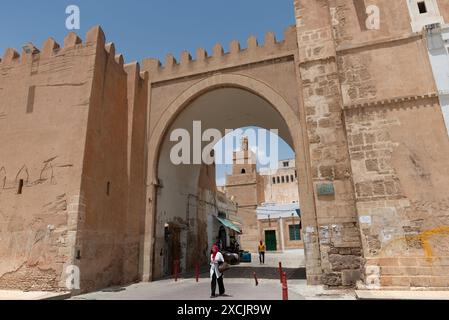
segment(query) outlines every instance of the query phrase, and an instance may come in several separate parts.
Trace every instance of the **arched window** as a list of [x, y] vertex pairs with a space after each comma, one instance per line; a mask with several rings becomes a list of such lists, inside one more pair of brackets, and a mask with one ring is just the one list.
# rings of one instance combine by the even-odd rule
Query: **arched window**
[[280, 177], [277, 177], [277, 183], [280, 183]]
[[286, 177], [282, 176], [282, 183], [285, 183], [285, 178]]
[[272, 179], [272, 183], [275, 184], [276, 184], [276, 180], [274, 176]]
[[289, 183], [290, 181], [289, 180], [289, 176], [287, 174], [286, 178], [286, 182]]
[[242, 169], [241, 172], [241, 174], [246, 174], [246, 170], [244, 169]]

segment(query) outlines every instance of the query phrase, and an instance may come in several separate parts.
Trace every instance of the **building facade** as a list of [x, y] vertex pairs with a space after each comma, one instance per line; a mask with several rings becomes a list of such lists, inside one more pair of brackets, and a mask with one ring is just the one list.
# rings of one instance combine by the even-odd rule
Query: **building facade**
[[298, 185], [298, 178], [294, 159], [279, 161], [277, 169], [262, 169], [258, 172], [256, 155], [248, 147], [248, 137], [242, 137], [240, 151], [234, 152], [233, 159], [232, 173], [226, 176], [226, 182], [225, 191], [227, 195], [235, 200], [238, 206], [237, 214], [242, 220], [241, 249], [252, 252], [257, 252], [259, 241], [265, 241], [268, 251], [280, 251], [303, 248], [303, 244], [300, 233], [300, 211]]
[[[90, 291], [112, 285], [159, 279], [164, 273], [165, 226], [171, 223], [186, 226], [185, 234], [196, 234], [188, 205], [192, 195], [198, 195], [201, 165], [170, 163], [170, 151], [174, 146], [169, 133], [178, 127], [193, 135], [192, 122], [200, 119], [204, 126], [224, 133], [226, 129], [253, 126], [279, 129], [279, 134], [295, 151], [308, 284], [375, 288], [449, 288], [449, 199], [446, 190], [449, 183], [449, 139], [443, 110], [447, 110], [444, 71], [447, 65], [445, 22], [449, 22], [449, 2], [445, 0], [303, 0], [294, 2], [296, 23], [287, 29], [281, 42], [268, 32], [261, 46], [253, 36], [243, 45], [234, 40], [226, 53], [218, 43], [209, 56], [204, 49], [198, 49], [194, 60], [189, 52], [183, 52], [178, 61], [170, 54], [163, 65], [156, 58], [126, 65], [99, 27], [91, 28], [83, 42], [74, 32], [68, 35], [61, 46], [50, 37], [40, 49], [28, 43], [21, 56], [15, 49], [7, 49], [0, 62], [0, 279], [0, 289], [66, 290], [67, 270], [80, 269], [80, 291]], [[254, 191], [242, 204], [249, 208], [245, 218], [257, 222], [256, 209], [260, 195]], [[256, 222], [246, 233], [249, 241], [257, 240], [259, 234]], [[248, 187], [259, 183], [254, 174], [249, 174]], [[196, 241], [187, 245], [187, 252], [198, 246]]]
[[284, 204], [299, 203], [298, 178], [295, 161], [294, 159], [288, 159], [286, 160], [279, 161], [277, 169], [261, 169], [259, 173], [263, 180], [263, 190], [264, 196], [263, 200], [265, 203]]
[[259, 233], [260, 239], [265, 242], [267, 251], [277, 251], [282, 252], [288, 250], [305, 248], [302, 237], [302, 228], [299, 205], [296, 203], [279, 205], [273, 204], [265, 204], [258, 207], [257, 210]]

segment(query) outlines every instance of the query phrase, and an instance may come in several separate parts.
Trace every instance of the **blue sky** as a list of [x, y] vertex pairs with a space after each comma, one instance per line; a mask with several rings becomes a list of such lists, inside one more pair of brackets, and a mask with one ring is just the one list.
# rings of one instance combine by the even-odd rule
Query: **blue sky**
[[81, 28], [77, 33], [83, 38], [91, 26], [102, 25], [108, 40], [115, 43], [117, 51], [124, 54], [126, 62], [139, 61], [146, 57], [153, 57], [164, 59], [167, 53], [173, 53], [177, 58], [184, 49], [194, 54], [199, 46], [211, 53], [213, 45], [220, 42], [226, 49], [231, 40], [238, 39], [245, 47], [248, 36], [254, 35], [263, 42], [264, 34], [269, 31], [275, 32], [278, 38], [282, 39], [285, 28], [294, 23], [293, 0], [195, 0], [191, 1], [181, 0], [78, 0], [43, 0], [37, 1], [23, 0], [19, 3], [12, 1], [2, 1], [0, 13], [0, 51], [3, 52], [9, 47], [20, 49], [24, 43], [30, 41], [40, 48], [45, 39], [51, 36], [61, 43], [68, 32], [65, 26], [65, 21], [68, 16], [65, 12], [66, 7], [73, 4], [79, 6], [81, 13]]
[[[167, 53], [172, 53], [178, 58], [183, 50], [187, 50], [194, 56], [197, 48], [204, 48], [210, 53], [215, 43], [221, 43], [226, 50], [233, 39], [239, 40], [244, 48], [250, 35], [255, 35], [262, 44], [266, 32], [275, 32], [277, 39], [283, 39], [284, 30], [290, 25], [294, 24], [294, 15], [293, 0], [228, 0], [224, 1], [210, 0], [148, 0], [94, 0], [67, 1], [63, 0], [23, 0], [19, 3], [11, 1], [2, 1], [0, 13], [0, 52], [4, 52], [9, 47], [16, 48], [20, 53], [22, 45], [31, 41], [36, 47], [41, 48], [44, 41], [49, 37], [54, 37], [61, 45], [68, 31], [65, 23], [67, 18], [66, 9], [68, 5], [77, 5], [80, 9], [81, 30], [74, 31], [83, 39], [92, 26], [101, 25], [109, 42], [114, 42], [117, 53], [122, 53], [127, 62], [138, 61], [148, 57], [158, 58], [163, 61]], [[286, 159], [295, 156], [289, 146], [280, 139], [278, 159]], [[231, 170], [230, 165], [218, 165], [217, 170], [217, 180], [220, 185], [224, 182], [225, 173]], [[250, 141], [250, 147], [256, 151], [256, 141]], [[261, 147], [256, 152], [267, 152]]]

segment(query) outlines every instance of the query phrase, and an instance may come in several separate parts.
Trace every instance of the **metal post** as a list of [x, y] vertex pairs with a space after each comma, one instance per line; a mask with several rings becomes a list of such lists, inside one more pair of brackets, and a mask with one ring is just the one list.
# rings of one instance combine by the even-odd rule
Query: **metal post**
[[283, 280], [283, 273], [282, 264], [283, 263], [279, 262], [279, 268], [280, 280], [281, 284]]
[[287, 277], [285, 272], [283, 273], [282, 290], [282, 298], [284, 301], [288, 300], [288, 292]]
[[255, 271], [253, 274], [255, 280], [255, 284], [257, 287], [259, 283], [258, 280], [256, 273]]

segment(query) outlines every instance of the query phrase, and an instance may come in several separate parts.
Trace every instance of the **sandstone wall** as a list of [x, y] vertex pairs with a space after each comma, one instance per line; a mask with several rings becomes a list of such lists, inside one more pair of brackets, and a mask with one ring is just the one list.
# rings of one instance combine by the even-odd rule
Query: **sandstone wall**
[[[138, 121], [138, 117], [145, 117], [146, 101], [144, 95], [146, 87], [137, 70], [137, 66], [127, 67], [129, 74], [125, 71], [123, 56], [115, 54], [114, 43], [105, 44], [104, 34], [100, 30], [97, 35], [97, 47], [92, 95], [91, 94], [84, 163], [81, 185], [85, 206], [85, 211], [80, 219], [76, 251], [80, 254], [81, 285], [84, 292], [134, 281], [138, 278], [139, 231], [142, 213], [144, 184], [139, 174], [143, 167], [137, 162], [144, 160], [144, 127], [145, 119]], [[132, 85], [128, 93], [128, 82]], [[132, 131], [127, 127], [132, 124]], [[133, 187], [128, 189], [131, 182]]]
[[[65, 38], [63, 48], [50, 38], [45, 42], [41, 51], [29, 44], [30, 53], [23, 53], [21, 57], [12, 49], [7, 50], [0, 64], [0, 182], [0, 288], [26, 290], [65, 290], [65, 267], [74, 263], [78, 212], [82, 210], [81, 177], [91, 91], [96, 60], [96, 43], [89, 32], [86, 45], [73, 32]], [[24, 180], [22, 194], [18, 194], [20, 180]]]
[[[351, 172], [345, 128], [342, 118], [342, 103], [335, 44], [330, 23], [331, 19], [328, 1], [295, 1], [299, 51], [299, 72], [301, 77], [310, 154], [310, 160], [314, 185], [314, 192], [316, 211], [316, 227], [304, 218], [304, 240], [306, 259], [319, 262], [312, 266], [308, 265], [307, 273], [316, 276], [316, 281], [332, 286], [353, 285], [360, 278], [363, 261], [361, 254], [361, 244], [356, 212], [354, 191], [351, 179]], [[322, 184], [333, 187], [334, 192], [324, 195], [317, 192]]]
[[146, 140], [148, 115], [147, 107], [148, 101], [148, 74], [140, 71], [140, 65], [136, 63], [125, 65], [125, 70], [127, 74], [128, 108], [128, 144], [127, 167], [128, 181], [128, 204], [125, 240], [124, 241], [127, 248], [124, 264], [124, 282], [126, 283], [138, 280], [142, 270], [142, 259], [141, 254], [143, 239], [145, 232], [145, 212], [146, 192], [145, 167], [147, 156]]
[[[426, 43], [422, 33], [412, 33], [408, 8], [404, 1], [376, 1], [381, 13], [380, 30], [366, 30], [361, 23], [367, 17], [360, 14], [362, 9], [353, 1], [338, 0], [334, 1], [303, 1], [297, 10], [300, 50], [303, 57], [301, 78], [316, 91], [310, 91], [304, 102], [312, 107], [307, 110], [312, 127], [318, 135], [311, 135], [312, 162], [321, 159], [323, 148], [313, 148], [324, 140], [319, 132], [330, 125], [326, 118], [335, 111], [334, 124], [343, 121], [342, 136], [348, 142], [351, 165], [349, 171], [354, 188], [358, 220], [363, 248], [365, 283], [369, 288], [390, 287], [447, 287], [447, 260], [448, 232], [447, 227], [448, 207], [447, 195], [442, 191], [449, 182], [447, 169], [449, 146], [431, 68], [428, 60]], [[329, 10], [328, 24], [333, 27], [328, 29], [325, 22], [308, 17], [324, 15]], [[348, 265], [345, 260], [328, 257], [332, 269], [333, 264]], [[335, 99], [328, 97], [328, 86], [331, 82], [335, 85], [333, 95]], [[322, 171], [318, 168], [314, 173], [322, 178]], [[331, 31], [332, 36], [326, 36], [326, 31]], [[439, 8], [444, 15], [445, 6]], [[315, 26], [314, 31], [305, 31]]]

